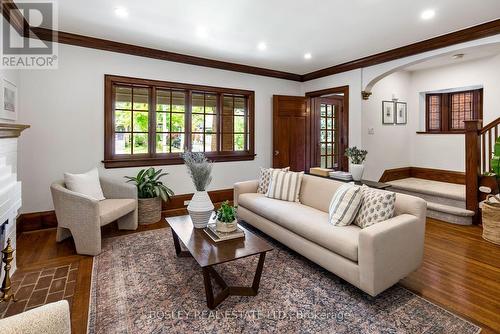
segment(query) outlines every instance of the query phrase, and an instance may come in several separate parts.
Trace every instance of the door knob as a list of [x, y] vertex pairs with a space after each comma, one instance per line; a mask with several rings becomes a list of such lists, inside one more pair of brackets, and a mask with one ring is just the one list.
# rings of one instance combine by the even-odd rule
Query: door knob
[[274, 153], [275, 156], [278, 156], [279, 155], [279, 151], [277, 150], [275, 150]]

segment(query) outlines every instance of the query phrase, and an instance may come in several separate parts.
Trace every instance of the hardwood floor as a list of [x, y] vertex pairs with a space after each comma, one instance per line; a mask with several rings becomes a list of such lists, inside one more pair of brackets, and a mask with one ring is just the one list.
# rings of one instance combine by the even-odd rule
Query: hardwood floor
[[[477, 226], [459, 226], [428, 219], [426, 233], [424, 263], [421, 268], [402, 281], [402, 285], [432, 302], [477, 324], [483, 328], [482, 333], [500, 333], [500, 247], [485, 241], [481, 238], [481, 228]], [[19, 236], [17, 242], [18, 251], [17, 258], [19, 270], [42, 267], [48, 264], [66, 263], [76, 259], [80, 261], [77, 281], [71, 309], [72, 327], [73, 333], [86, 333], [92, 266], [92, 257], [76, 255], [72, 239], [68, 239], [59, 244], [55, 242], [55, 229], [24, 233]], [[102, 234], [104, 238], [137, 232], [118, 231], [116, 225], [111, 224], [103, 228]], [[154, 224], [139, 227], [138, 231], [167, 227], [165, 221]]]

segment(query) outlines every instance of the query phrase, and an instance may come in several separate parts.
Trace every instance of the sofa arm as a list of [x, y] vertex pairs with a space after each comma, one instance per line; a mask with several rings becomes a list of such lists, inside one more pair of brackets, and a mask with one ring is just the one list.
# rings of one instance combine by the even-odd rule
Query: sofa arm
[[362, 290], [374, 296], [388, 288], [418, 268], [421, 264], [423, 256], [425, 229], [425, 221], [415, 216], [407, 214], [402, 214], [386, 221], [375, 224], [362, 230], [359, 235], [358, 260], [360, 271], [360, 285]]
[[7, 318], [0, 319], [0, 333], [5, 334], [16, 334], [20, 333], [27, 334], [43, 333], [60, 334], [71, 334], [71, 329], [70, 314], [68, 302], [65, 300], [47, 304]]
[[238, 196], [244, 193], [256, 193], [258, 188], [259, 181], [257, 180], [249, 180], [251, 181], [247, 181], [239, 182], [234, 184], [234, 197], [233, 199], [235, 207], [238, 203]]
[[104, 197], [110, 199], [122, 199], [124, 198], [137, 199], [137, 186], [133, 184], [127, 183], [123, 180], [118, 179], [114, 178], [104, 177], [100, 177], [100, 181], [101, 187], [103, 191]]

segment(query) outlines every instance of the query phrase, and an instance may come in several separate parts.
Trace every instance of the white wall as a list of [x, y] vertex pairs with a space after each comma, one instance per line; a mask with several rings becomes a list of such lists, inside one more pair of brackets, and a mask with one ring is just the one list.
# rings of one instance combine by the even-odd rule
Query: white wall
[[[255, 91], [255, 150], [257, 155], [255, 161], [215, 163], [213, 173], [213, 181], [209, 189], [231, 188], [235, 181], [257, 178], [259, 166], [270, 166], [272, 150], [272, 94], [296, 95], [301, 93], [300, 83], [289, 81], [163, 61], [65, 45], [59, 45], [59, 68], [55, 70], [20, 70], [20, 90], [23, 94], [20, 105], [22, 111], [19, 122], [30, 124], [32, 128], [24, 133], [20, 141], [19, 168], [20, 177], [23, 182], [23, 205], [22, 212], [33, 212], [53, 209], [49, 188], [52, 181], [62, 178], [64, 172], [83, 172], [95, 166], [102, 166], [104, 134], [104, 74], [120, 75], [169, 81], [253, 90]], [[183, 165], [164, 167], [171, 174], [165, 178], [166, 183], [178, 194], [191, 193], [194, 189]], [[118, 177], [135, 174], [139, 168], [105, 169], [101, 168], [102, 173]]]
[[[373, 87], [372, 94], [369, 99], [362, 102], [362, 146], [369, 152], [365, 164], [365, 172], [363, 178], [371, 180], [378, 180], [382, 174], [386, 169], [409, 166], [410, 156], [409, 142], [410, 138], [408, 134], [409, 130], [413, 128], [413, 120], [408, 120], [408, 124], [404, 125], [386, 125], [382, 124], [382, 101], [391, 101], [393, 95], [403, 102], [408, 102], [410, 83], [410, 74], [407, 72], [396, 72], [383, 79]], [[408, 112], [413, 112], [407, 104]], [[369, 134], [369, 129], [373, 129], [373, 134]]]
[[[272, 150], [272, 94], [301, 95], [307, 92], [346, 85], [350, 87], [349, 146], [360, 146], [369, 150], [365, 178], [377, 181], [385, 169], [406, 166], [415, 166], [464, 171], [464, 144], [462, 135], [416, 135], [419, 128], [419, 92], [475, 85], [484, 85], [484, 119], [486, 123], [500, 115], [500, 56], [456, 65], [415, 72], [397, 72], [376, 83], [369, 101], [363, 101], [360, 94], [364, 76], [373, 76], [377, 67], [386, 68], [387, 63], [364, 69], [358, 69], [302, 83], [187, 65], [64, 45], [60, 45], [59, 70], [19, 70], [20, 117], [18, 122], [30, 124], [32, 128], [25, 132], [19, 141], [19, 173], [23, 182], [24, 200], [23, 212], [44, 211], [53, 208], [48, 187], [52, 181], [61, 178], [64, 171], [81, 172], [102, 164], [103, 154], [103, 84], [104, 74], [110, 74], [254, 90], [256, 94], [256, 161], [217, 163], [214, 167], [214, 180], [210, 189], [230, 188], [235, 181], [253, 178], [257, 175], [259, 166], [271, 166]], [[404, 126], [382, 126], [381, 121], [381, 100], [391, 100], [393, 92], [402, 101], [408, 102], [408, 124]], [[165, 180], [179, 194], [192, 192], [193, 188], [183, 165], [165, 167], [170, 174]], [[136, 173], [138, 168], [101, 170], [102, 173], [119, 177]], [[368, 135], [368, 128], [374, 128], [374, 135]], [[414, 58], [409, 57], [401, 63]]]
[[[369, 100], [362, 103], [362, 139], [363, 147], [369, 151], [367, 159], [364, 178], [372, 180], [378, 180], [385, 169], [410, 166], [442, 169], [463, 172], [465, 168], [465, 143], [463, 134], [417, 134], [417, 131], [425, 131], [424, 115], [425, 111], [424, 102], [420, 97], [421, 93], [449, 89], [475, 86], [484, 87], [483, 119], [485, 125], [500, 116], [500, 55], [451, 65], [410, 72], [401, 71], [392, 74], [377, 82], [374, 86]], [[400, 101], [407, 102], [408, 116], [408, 125], [382, 125], [381, 114], [381, 105], [383, 100], [388, 100], [392, 99], [392, 94], [396, 95]], [[369, 127], [374, 129], [374, 135], [367, 134]]]
[[[11, 166], [14, 173], [18, 172], [17, 171], [17, 148], [18, 138], [9, 138], [7, 139], [0, 139], [0, 156], [5, 156], [7, 164]], [[2, 80], [5, 79], [17, 86], [19, 86], [19, 70], [14, 70], [0, 69], [0, 87], [2, 87]], [[12, 123], [15, 121], [4, 119], [0, 119], [0, 122], [7, 123]], [[18, 90], [18, 100], [20, 93]], [[1, 91], [0, 94], [4, 94]]]
[[493, 57], [471, 61], [453, 65], [412, 72], [411, 77], [411, 93], [409, 103], [412, 107], [411, 120], [417, 127], [412, 128], [410, 144], [411, 150], [411, 165], [415, 166], [460, 171], [465, 171], [465, 164], [464, 135], [434, 135], [416, 134], [416, 130], [423, 130], [424, 126], [419, 124], [419, 108], [420, 99], [418, 95], [422, 92], [473, 86], [483, 86], [483, 115], [484, 125], [500, 116], [500, 55]]
[[361, 120], [362, 116], [361, 109], [362, 111], [361, 102], [361, 69], [358, 69], [309, 81], [302, 84], [301, 91], [302, 95], [308, 92], [349, 85], [349, 146], [362, 146], [361, 133]]

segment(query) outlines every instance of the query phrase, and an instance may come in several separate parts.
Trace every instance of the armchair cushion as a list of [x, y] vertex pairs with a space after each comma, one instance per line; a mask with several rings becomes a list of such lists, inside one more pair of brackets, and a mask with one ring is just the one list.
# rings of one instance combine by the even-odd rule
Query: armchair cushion
[[86, 173], [78, 174], [64, 173], [64, 180], [66, 188], [77, 193], [86, 195], [90, 197], [100, 201], [105, 199], [100, 183], [97, 168], [94, 168]]
[[100, 222], [101, 226], [105, 225], [118, 219], [126, 214], [135, 210], [137, 205], [135, 199], [106, 199], [99, 202], [99, 208]]

